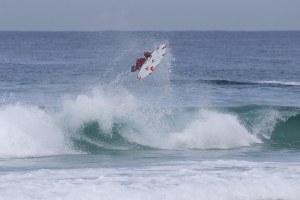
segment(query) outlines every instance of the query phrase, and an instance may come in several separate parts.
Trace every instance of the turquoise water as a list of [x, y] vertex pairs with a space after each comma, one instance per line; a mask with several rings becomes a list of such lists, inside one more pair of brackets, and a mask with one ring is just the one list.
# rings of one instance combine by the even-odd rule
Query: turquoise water
[[[300, 32], [24, 32], [0, 32], [0, 93], [1, 97], [0, 116], [0, 199], [276, 199], [297, 199], [300, 195], [300, 132]], [[166, 57], [153, 74], [142, 81], [136, 81], [136, 74], [129, 72], [130, 67], [143, 51], [153, 49], [164, 40], [170, 44]]]

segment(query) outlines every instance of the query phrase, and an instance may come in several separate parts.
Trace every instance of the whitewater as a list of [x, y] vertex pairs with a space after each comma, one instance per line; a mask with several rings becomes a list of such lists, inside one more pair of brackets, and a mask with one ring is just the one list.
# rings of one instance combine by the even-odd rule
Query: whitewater
[[[113, 32], [0, 32], [1, 43], [0, 62], [0, 199], [212, 199], [287, 199], [296, 200], [300, 195], [300, 161], [299, 157], [300, 137], [300, 61], [298, 56], [300, 52], [300, 32], [292, 32]], [[135, 58], [142, 56], [143, 51], [154, 49], [162, 41], [168, 41], [169, 45], [166, 57], [155, 72], [144, 80], [138, 82], [129, 70]]]

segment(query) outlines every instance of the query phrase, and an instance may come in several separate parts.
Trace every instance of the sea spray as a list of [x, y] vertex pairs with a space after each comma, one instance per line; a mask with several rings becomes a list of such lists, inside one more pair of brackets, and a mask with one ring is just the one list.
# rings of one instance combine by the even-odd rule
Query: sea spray
[[[135, 97], [126, 92], [116, 94], [104, 92], [106, 90], [94, 89], [91, 95], [80, 95], [76, 98], [65, 101], [60, 116], [61, 122], [63, 122], [62, 126], [72, 135], [80, 138], [83, 134], [87, 141], [89, 140], [96, 134], [108, 136], [112, 138], [117, 135], [124, 141], [131, 144], [133, 143], [157, 149], [212, 149], [216, 148], [225, 149], [251, 145], [256, 143], [260, 143], [260, 140], [242, 125], [237, 117], [231, 114], [226, 114], [211, 110], [199, 109], [192, 110], [159, 107], [154, 107], [149, 104], [139, 105]], [[104, 145], [108, 148], [115, 148], [120, 141], [119, 140], [114, 142], [116, 144]], [[81, 130], [94, 130], [90, 136]], [[93, 140], [93, 143], [98, 142], [99, 146], [103, 147], [103, 141], [97, 141]]]
[[65, 140], [64, 134], [60, 128], [56, 125], [52, 117], [43, 110], [33, 106], [27, 106], [19, 104], [15, 104], [11, 105], [7, 105], [0, 108], [0, 157], [15, 157], [34, 156], [49, 155], [69, 153], [70, 151]]

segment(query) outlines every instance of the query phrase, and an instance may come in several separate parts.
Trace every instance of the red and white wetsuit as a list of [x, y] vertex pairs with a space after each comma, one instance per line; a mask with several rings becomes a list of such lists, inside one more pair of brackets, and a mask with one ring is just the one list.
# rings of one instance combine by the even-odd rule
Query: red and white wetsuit
[[136, 61], [136, 66], [138, 70], [140, 70], [142, 66], [145, 62], [147, 59], [145, 58], [138, 58]]
[[140, 70], [143, 64], [144, 64], [148, 57], [150, 57], [151, 53], [149, 52], [144, 52], [144, 54], [145, 58], [138, 58], [136, 61], [136, 66], [138, 70]]

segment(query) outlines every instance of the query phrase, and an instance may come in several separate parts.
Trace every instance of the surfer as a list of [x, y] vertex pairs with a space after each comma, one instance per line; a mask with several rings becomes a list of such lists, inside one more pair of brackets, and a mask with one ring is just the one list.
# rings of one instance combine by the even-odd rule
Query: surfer
[[151, 53], [149, 52], [144, 52], [144, 58], [140, 58], [136, 59], [136, 65], [133, 65], [131, 68], [131, 72], [135, 72], [136, 70], [140, 70], [143, 64], [144, 64], [148, 57], [150, 57]]

